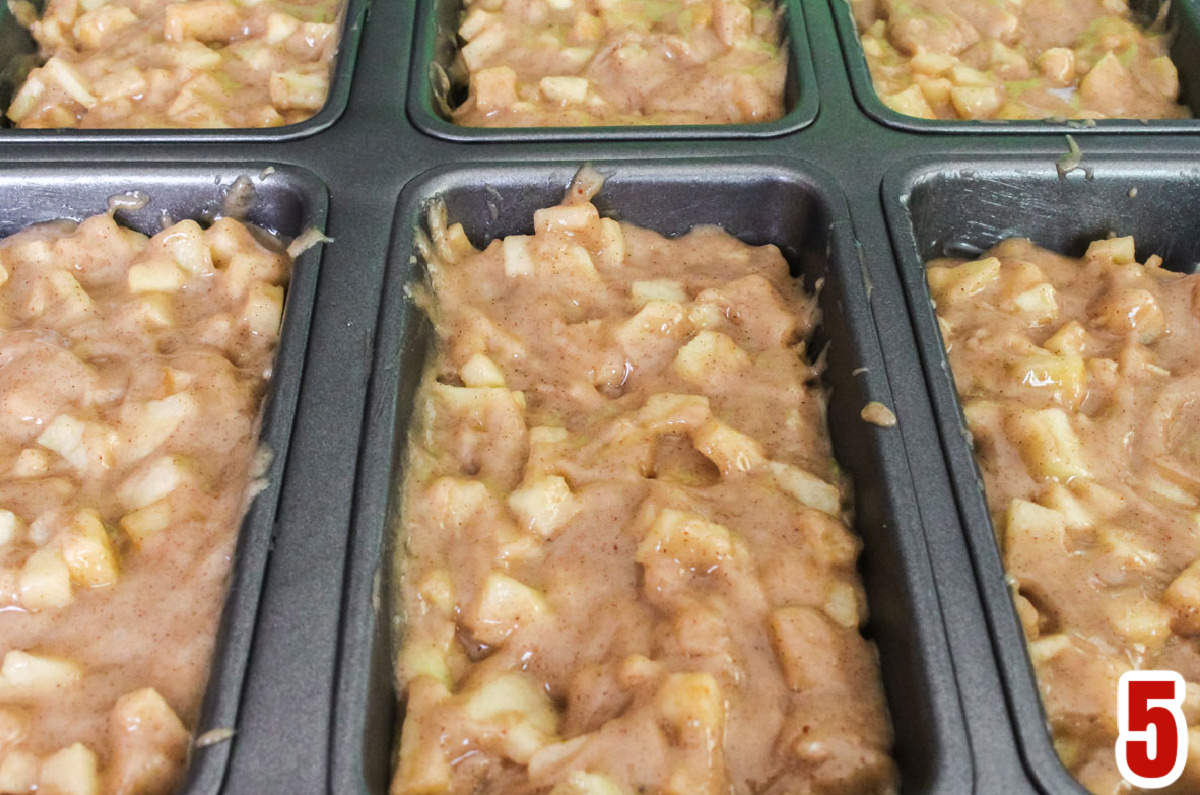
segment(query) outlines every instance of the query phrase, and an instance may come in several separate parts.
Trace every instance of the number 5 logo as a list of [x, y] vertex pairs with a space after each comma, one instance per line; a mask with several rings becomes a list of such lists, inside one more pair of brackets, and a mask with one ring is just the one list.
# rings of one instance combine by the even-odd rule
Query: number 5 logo
[[1117, 766], [1124, 779], [1135, 786], [1147, 789], [1165, 788], [1178, 780], [1182, 774], [1187, 758], [1188, 744], [1187, 726], [1181, 708], [1185, 694], [1185, 683], [1180, 674], [1173, 671], [1128, 671], [1120, 677], [1118, 695], [1119, 736], [1115, 748]]

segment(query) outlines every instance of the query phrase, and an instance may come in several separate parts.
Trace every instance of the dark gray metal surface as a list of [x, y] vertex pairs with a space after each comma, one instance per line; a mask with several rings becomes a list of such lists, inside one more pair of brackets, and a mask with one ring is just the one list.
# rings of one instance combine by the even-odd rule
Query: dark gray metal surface
[[[1067, 141], [1034, 125], [961, 125], [936, 134], [877, 123], [855, 99], [830, 0], [787, 0], [806, 124], [772, 132], [641, 129], [565, 132], [501, 135], [487, 142], [426, 134], [416, 124], [429, 55], [414, 47], [417, 11], [435, 0], [353, 0], [364, 13], [355, 66], [352, 41], [341, 62], [348, 89], [344, 113], [287, 141], [254, 132], [68, 133], [0, 130], [0, 185], [6, 185], [0, 230], [20, 227], [35, 196], [38, 212], [62, 215], [100, 209], [99, 195], [146, 187], [200, 209], [215, 196], [212, 182], [273, 165], [304, 201], [279, 198], [281, 228], [319, 210], [321, 184], [329, 187], [326, 232], [337, 240], [323, 247], [310, 315], [289, 297], [288, 324], [303, 313], [309, 321], [307, 355], [299, 342], [284, 356], [303, 359], [303, 383], [277, 382], [275, 390], [297, 402], [287, 453], [275, 463], [277, 499], [260, 497], [246, 528], [264, 521], [272, 530], [246, 531], [208, 706], [239, 729], [232, 741], [199, 753], [187, 791], [263, 794], [380, 792], [392, 742], [393, 696], [384, 686], [391, 668], [370, 584], [384, 545], [395, 416], [403, 416], [415, 348], [401, 347], [395, 370], [378, 369], [373, 403], [366, 401], [376, 342], [382, 352], [411, 339], [394, 293], [408, 270], [406, 244], [415, 205], [396, 200], [411, 181], [405, 201], [471, 185], [470, 178], [498, 180], [498, 186], [538, 185], [533, 198], [549, 201], [577, 163], [600, 162], [613, 176], [613, 197], [622, 178], [670, 201], [653, 212], [674, 214], [674, 223], [755, 218], [738, 231], [784, 241], [804, 239], [784, 219], [805, 219], [804, 196], [842, 193], [849, 208], [848, 227], [837, 195], [821, 200], [835, 227], [837, 268], [857, 255], [865, 289], [847, 283], [846, 323], [860, 356], [877, 362], [864, 386], [833, 384], [837, 394], [889, 396], [900, 426], [858, 438], [834, 419], [835, 442], [868, 498], [859, 527], [867, 538], [864, 568], [885, 664], [908, 792], [1072, 793], [1049, 753], [1036, 699], [1015, 691], [1024, 643], [991, 631], [1006, 619], [997, 599], [997, 573], [979, 553], [982, 529], [962, 491], [962, 452], [943, 454], [943, 432], [957, 428], [956, 406], [948, 415], [921, 304], [911, 319], [902, 274], [912, 287], [908, 210], [898, 203], [916, 168], [946, 174], [944, 207], [980, 227], [1035, 234], [1038, 215], [1009, 215], [1010, 206], [1037, 206], [1024, 191], [1048, 191]], [[1178, 204], [1169, 224], [1131, 206], [1114, 190], [1071, 184], [1073, 200], [1128, 222], [1121, 228], [1161, 251], [1189, 253], [1197, 238], [1187, 214], [1200, 200], [1191, 163], [1200, 163], [1196, 121], [1150, 126], [1117, 122], [1075, 132], [1100, 184], [1108, 173], [1137, 177], [1141, 197]], [[638, 207], [640, 193], [630, 192], [613, 209], [652, 226], [669, 220]], [[1065, 243], [1092, 232], [1083, 213], [1058, 213]], [[905, 650], [893, 648], [903, 612], [919, 607]], [[673, 185], [688, 180], [713, 187], [713, 198], [681, 194]], [[771, 184], [772, 174], [785, 174], [769, 203], [744, 188]], [[990, 202], [972, 201], [999, 179], [1016, 185]], [[520, 217], [499, 219], [491, 234], [528, 220], [516, 205]], [[892, 581], [901, 588], [893, 606], [878, 590]], [[244, 666], [244, 674], [229, 679], [229, 666]]]

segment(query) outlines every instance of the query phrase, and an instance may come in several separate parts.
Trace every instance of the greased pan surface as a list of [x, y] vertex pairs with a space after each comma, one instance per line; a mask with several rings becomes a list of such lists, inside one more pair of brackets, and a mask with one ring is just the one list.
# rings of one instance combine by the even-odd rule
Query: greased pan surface
[[460, 142], [634, 139], [677, 139], [767, 137], [793, 132], [811, 124], [817, 114], [819, 102], [805, 17], [805, 3], [800, 0], [779, 0], [784, 19], [783, 32], [789, 62], [784, 92], [784, 114], [780, 119], [760, 124], [517, 128], [476, 128], [457, 125], [445, 116], [446, 103], [456, 107], [464, 97], [450, 85], [447, 77], [459, 47], [457, 32], [462, 0], [427, 0], [417, 4], [416, 38], [407, 96], [407, 109], [411, 122], [425, 133]]
[[[748, 243], [776, 243], [810, 291], [823, 279], [819, 294], [822, 319], [811, 350], [827, 349], [826, 387], [830, 389], [829, 426], [838, 460], [854, 479], [856, 529], [865, 541], [861, 565], [872, 615], [865, 631], [878, 645], [889, 706], [898, 731], [895, 752], [909, 793], [959, 793], [969, 788], [971, 772], [954, 693], [947, 686], [951, 672], [923, 538], [914, 516], [899, 513], [893, 493], [906, 475], [898, 433], [863, 422], [858, 413], [871, 400], [892, 404], [865, 298], [866, 287], [854, 253], [845, 203], [821, 171], [794, 160], [784, 164], [738, 159], [719, 165], [594, 163], [608, 179], [595, 201], [601, 213], [675, 236], [701, 223], [716, 223]], [[405, 294], [404, 284], [421, 276], [421, 266], [414, 259], [413, 232], [432, 198], [444, 198], [450, 220], [461, 222], [476, 246], [504, 235], [530, 232], [533, 210], [560, 200], [576, 164], [515, 166], [449, 166], [424, 175], [408, 185], [400, 199], [377, 337], [376, 358], [360, 466], [335, 718], [333, 790], [339, 792], [385, 792], [388, 783], [391, 728], [397, 725], [390, 649], [404, 628], [392, 610], [390, 574], [401, 460], [412, 403], [430, 336], [429, 326]]]
[[[370, 0], [344, 0], [345, 4], [340, 21], [339, 46], [334, 56], [327, 99], [323, 107], [311, 117], [301, 122], [274, 128], [208, 129], [148, 129], [126, 130], [96, 129], [21, 129], [13, 127], [4, 114], [29, 69], [38, 65], [37, 44], [26, 30], [21, 27], [7, 7], [0, 8], [0, 145], [12, 142], [39, 142], [44, 144], [68, 142], [157, 141], [219, 141], [228, 142], [281, 141], [310, 135], [329, 127], [342, 115], [347, 103], [361, 35]], [[34, 4], [41, 8], [45, 0], [40, 0]]]
[[1038, 783], [1045, 791], [1085, 793], [1059, 761], [1053, 747], [1022, 630], [1011, 597], [977, 467], [925, 279], [924, 261], [939, 256], [974, 256], [1009, 236], [1030, 237], [1036, 244], [1073, 256], [1081, 256], [1089, 242], [1111, 234], [1135, 236], [1141, 258], [1157, 252], [1171, 269], [1194, 271], [1200, 262], [1200, 234], [1192, 214], [1200, 199], [1200, 167], [1194, 159], [1160, 158], [1153, 168], [1125, 159], [1093, 158], [1091, 177], [1077, 173], [1062, 181], [1045, 163], [1023, 159], [980, 159], [969, 168], [947, 165], [949, 158], [926, 157], [893, 170], [885, 179], [886, 210], [933, 400], [937, 410], [942, 442], [984, 600], [1010, 706], [1016, 720], [1023, 759]]
[[[226, 193], [238, 177], [245, 175], [253, 178], [256, 198], [245, 219], [273, 232], [293, 238], [309, 225], [323, 226], [327, 213], [327, 190], [313, 174], [295, 167], [275, 166], [273, 173], [259, 177], [267, 165], [259, 164], [242, 169], [186, 166], [89, 168], [71, 164], [0, 168], [0, 236], [10, 235], [33, 223], [64, 218], [80, 219], [106, 210], [110, 196], [136, 190], [145, 193], [150, 200], [141, 211], [117, 211], [117, 221], [150, 236], [160, 231], [163, 212], [175, 219], [203, 219], [221, 211]], [[202, 708], [194, 735], [215, 728], [237, 727], [240, 696], [284, 471], [303, 368], [321, 252], [320, 245], [297, 258], [286, 291], [283, 327], [261, 414], [260, 442], [272, 451], [272, 460], [264, 476], [268, 484], [250, 505], [241, 526]], [[224, 741], [193, 752], [183, 793], [200, 795], [221, 791], [231, 745]]]
[[[1150, 132], [1167, 133], [1200, 132], [1200, 121], [1193, 119], [1141, 120], [1103, 119], [1091, 121], [1033, 120], [999, 121], [937, 120], [914, 117], [897, 112], [883, 103], [876, 93], [858, 35], [849, 0], [828, 0], [833, 11], [855, 98], [864, 113], [883, 124], [913, 132], [1004, 133], [1121, 133]], [[1128, 0], [1136, 18], [1147, 22], [1156, 18], [1161, 6], [1168, 5], [1166, 19], [1167, 29], [1174, 34], [1170, 53], [1179, 73], [1181, 95], [1180, 102], [1189, 108], [1194, 116], [1200, 116], [1200, 11], [1192, 0]]]

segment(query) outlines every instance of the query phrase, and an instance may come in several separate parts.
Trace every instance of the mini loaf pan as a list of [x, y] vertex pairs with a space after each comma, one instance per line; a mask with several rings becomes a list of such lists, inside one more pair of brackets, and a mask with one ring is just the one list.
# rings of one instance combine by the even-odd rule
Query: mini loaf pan
[[[20, 25], [5, 5], [0, 5], [0, 143], [19, 142], [37, 142], [43, 144], [70, 142], [189, 142], [222, 141], [233, 143], [257, 141], [280, 141], [304, 137], [328, 128], [341, 116], [347, 105], [362, 30], [370, 0], [343, 0], [344, 5], [340, 19], [339, 45], [333, 60], [328, 96], [324, 105], [315, 115], [301, 122], [272, 128], [189, 129], [172, 128], [119, 129], [23, 129], [14, 127], [5, 113], [29, 70], [39, 65], [37, 45], [29, 32]], [[32, 0], [40, 14], [46, 0]]]
[[449, 118], [447, 108], [458, 106], [466, 98], [465, 87], [450, 85], [449, 76], [460, 46], [457, 33], [464, 0], [422, 0], [417, 6], [416, 40], [413, 49], [407, 100], [408, 117], [416, 127], [431, 135], [459, 142], [645, 139], [751, 138], [776, 136], [802, 129], [816, 118], [819, 101], [804, 15], [804, 3], [800, 0], [777, 0], [784, 16], [784, 43], [787, 48], [788, 70], [784, 90], [784, 116], [774, 121], [748, 124], [644, 125], [577, 127], [502, 128], [467, 127], [456, 124]]
[[[328, 198], [327, 189], [312, 173], [292, 166], [276, 166], [270, 174], [262, 163], [243, 166], [112, 166], [100, 169], [72, 164], [0, 168], [0, 192], [5, 210], [0, 217], [0, 236], [9, 236], [34, 223], [65, 218], [78, 220], [107, 210], [109, 197], [139, 190], [150, 200], [140, 211], [120, 210], [115, 214], [119, 223], [151, 236], [161, 230], [164, 214], [175, 220], [189, 218], [204, 221], [221, 212], [227, 192], [240, 175], [252, 177], [256, 197], [245, 219], [281, 236], [294, 237], [311, 224], [324, 229]], [[297, 258], [286, 292], [283, 324], [271, 379], [261, 411], [260, 440], [273, 454], [264, 477], [268, 484], [254, 499], [242, 521], [228, 593], [222, 612], [207, 688], [194, 736], [215, 728], [237, 728], [239, 703], [287, 455], [302, 374], [322, 247], [318, 245]], [[193, 750], [187, 780], [180, 793], [206, 795], [220, 791], [234, 739]]]
[[[1004, 133], [1125, 133], [1136, 132], [1177, 133], [1200, 132], [1200, 119], [1141, 120], [1135, 119], [1063, 120], [932, 120], [902, 114], [884, 104], [875, 90], [859, 37], [849, 0], [830, 0], [854, 95], [863, 112], [883, 124], [911, 132]], [[1200, 10], [1192, 0], [1129, 0], [1129, 5], [1138, 20], [1146, 24], [1155, 19], [1162, 5], [1168, 2], [1167, 29], [1173, 36], [1170, 55], [1178, 70], [1181, 90], [1181, 103], [1190, 108], [1193, 115], [1200, 118]]]
[[1009, 705], [1015, 720], [1022, 756], [1029, 773], [1045, 792], [1086, 793], [1060, 762], [1054, 750], [1023, 633], [1006, 581], [1000, 550], [985, 499], [982, 477], [975, 460], [925, 278], [925, 261], [942, 256], [974, 258], [1006, 237], [1027, 237], [1040, 246], [1072, 256], [1082, 256], [1091, 241], [1114, 235], [1134, 235], [1140, 262], [1153, 253], [1161, 255], [1169, 269], [1194, 273], [1200, 261], [1200, 235], [1196, 230], [1194, 209], [1200, 202], [1200, 167], [1194, 157], [1158, 156], [1153, 164], [1100, 156], [1087, 158], [1091, 175], [1076, 173], [1063, 180], [1044, 159], [983, 156], [964, 169], [954, 156], [927, 156], [897, 167], [885, 177], [884, 193], [887, 218], [931, 396], [963, 526], [966, 532]]
[[[828, 419], [836, 456], [854, 480], [856, 528], [865, 543], [860, 565], [872, 614], [865, 633], [877, 643], [888, 704], [897, 730], [895, 749], [907, 793], [962, 793], [971, 790], [971, 762], [920, 520], [898, 509], [897, 494], [912, 488], [899, 430], [864, 423], [858, 412], [871, 400], [892, 404], [845, 202], [824, 173], [795, 160], [749, 158], [722, 162], [594, 163], [607, 180], [595, 201], [603, 214], [676, 236], [699, 224], [717, 223], [747, 243], [778, 245], [807, 289], [818, 289], [822, 320], [810, 350], [828, 349], [824, 383], [832, 391]], [[375, 367], [368, 397], [352, 531], [335, 708], [331, 789], [338, 793], [386, 793], [391, 755], [402, 714], [397, 708], [391, 649], [404, 627], [390, 609], [394, 584], [390, 581], [403, 453], [415, 393], [432, 334], [430, 325], [407, 297], [404, 285], [422, 276], [412, 237], [433, 198], [445, 200], [450, 220], [460, 221], [476, 246], [508, 234], [531, 233], [533, 210], [558, 203], [580, 162], [545, 165], [454, 165], [427, 172], [408, 184], [400, 196], [377, 331]]]

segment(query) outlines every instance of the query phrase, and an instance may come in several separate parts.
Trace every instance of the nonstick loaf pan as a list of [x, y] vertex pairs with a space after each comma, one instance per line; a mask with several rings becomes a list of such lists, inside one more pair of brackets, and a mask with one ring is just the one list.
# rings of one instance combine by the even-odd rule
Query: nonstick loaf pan
[[[864, 113], [883, 124], [906, 131], [928, 133], [1105, 133], [1153, 132], [1162, 133], [1200, 132], [1200, 121], [1194, 119], [1140, 120], [1131, 119], [1069, 120], [937, 120], [920, 118], [899, 113], [883, 103], [875, 90], [859, 38], [849, 0], [828, 0], [832, 9], [855, 99]], [[1166, 19], [1167, 30], [1174, 34], [1170, 54], [1178, 70], [1181, 90], [1180, 102], [1189, 108], [1194, 116], [1200, 116], [1200, 10], [1192, 0], [1130, 0], [1129, 5], [1136, 19], [1146, 23], [1154, 20], [1163, 4], [1169, 4]]]
[[[668, 163], [594, 163], [608, 181], [596, 200], [601, 213], [675, 236], [698, 224], [717, 223], [734, 235], [753, 244], [776, 243], [810, 291], [823, 279], [819, 292], [823, 320], [811, 349], [827, 348], [826, 386], [832, 391], [828, 420], [836, 456], [854, 480], [856, 527], [864, 542], [861, 568], [872, 614], [866, 632], [878, 645], [888, 703], [897, 731], [895, 750], [907, 793], [961, 793], [970, 790], [971, 766], [920, 520], [897, 509], [897, 491], [911, 487], [902, 443], [896, 429], [866, 424], [858, 414], [868, 401], [891, 402], [844, 201], [823, 172], [800, 162], [739, 158], [716, 164], [687, 160]], [[425, 173], [407, 185], [400, 197], [377, 332], [376, 357], [361, 451], [334, 721], [332, 790], [339, 793], [386, 792], [399, 718], [390, 650], [404, 629], [393, 605], [391, 573], [401, 460], [413, 401], [432, 330], [406, 295], [405, 284], [422, 276], [413, 245], [413, 235], [433, 197], [444, 199], [450, 219], [460, 221], [476, 246], [506, 234], [529, 233], [534, 209], [558, 203], [579, 163], [544, 165], [455, 165]]]
[[465, 98], [465, 86], [449, 86], [449, 75], [460, 45], [457, 33], [463, 0], [425, 0], [417, 3], [416, 40], [413, 46], [407, 100], [409, 118], [419, 130], [442, 138], [463, 142], [573, 140], [736, 138], [770, 137], [796, 131], [812, 123], [817, 114], [819, 101], [806, 24], [804, 3], [799, 0], [778, 0], [784, 19], [783, 31], [787, 48], [788, 68], [784, 91], [784, 114], [780, 119], [763, 123], [722, 125], [670, 125], [516, 128], [477, 128], [457, 125], [447, 117], [444, 108], [458, 106]]
[[[209, 129], [141, 129], [123, 130], [101, 129], [22, 129], [14, 127], [4, 114], [28, 70], [38, 65], [37, 44], [27, 30], [23, 29], [6, 6], [0, 6], [0, 144], [19, 142], [54, 144], [67, 142], [102, 143], [119, 141], [138, 142], [189, 142], [220, 141], [234, 143], [287, 140], [308, 136], [327, 128], [341, 116], [348, 102], [360, 38], [370, 0], [344, 0], [340, 21], [339, 45], [331, 65], [329, 92], [324, 106], [311, 117], [301, 122], [273, 128]], [[46, 0], [35, 0], [35, 5], [40, 11]]]
[[[326, 186], [311, 173], [297, 167], [251, 163], [242, 167], [205, 165], [114, 166], [46, 165], [0, 168], [0, 201], [5, 209], [0, 218], [0, 236], [8, 236], [34, 223], [65, 218], [78, 220], [107, 210], [109, 197], [134, 191], [142, 191], [149, 200], [141, 210], [118, 210], [117, 221], [149, 236], [160, 231], [164, 214], [176, 220], [191, 218], [203, 221], [222, 211], [228, 192], [239, 177], [251, 178], [255, 198], [245, 220], [290, 239], [311, 225], [324, 228], [328, 198]], [[250, 505], [243, 518], [204, 700], [194, 734], [238, 726], [238, 710], [273, 526], [282, 483], [304, 363], [321, 254], [320, 245], [298, 257], [286, 290], [284, 319], [272, 375], [261, 412], [260, 441], [273, 453], [265, 477], [267, 484]], [[183, 793], [203, 795], [220, 791], [234, 739], [194, 750]]]
[[1075, 173], [1062, 180], [1053, 165], [1037, 158], [981, 156], [966, 166], [953, 155], [927, 155], [894, 168], [884, 180], [884, 196], [889, 227], [920, 348], [920, 353], [964, 530], [969, 544], [1009, 705], [1014, 718], [1023, 760], [1035, 782], [1048, 793], [1086, 793], [1060, 762], [1052, 744], [1035, 677], [1005, 575], [978, 468], [975, 461], [925, 279], [924, 261], [941, 256], [974, 257], [1007, 237], [1028, 237], [1040, 246], [1072, 256], [1082, 256], [1089, 242], [1112, 235], [1134, 235], [1140, 260], [1157, 252], [1171, 269], [1194, 273], [1200, 262], [1200, 234], [1196, 228], [1193, 209], [1200, 203], [1200, 167], [1194, 157], [1159, 156], [1152, 165], [1120, 157], [1089, 156], [1090, 174]]

